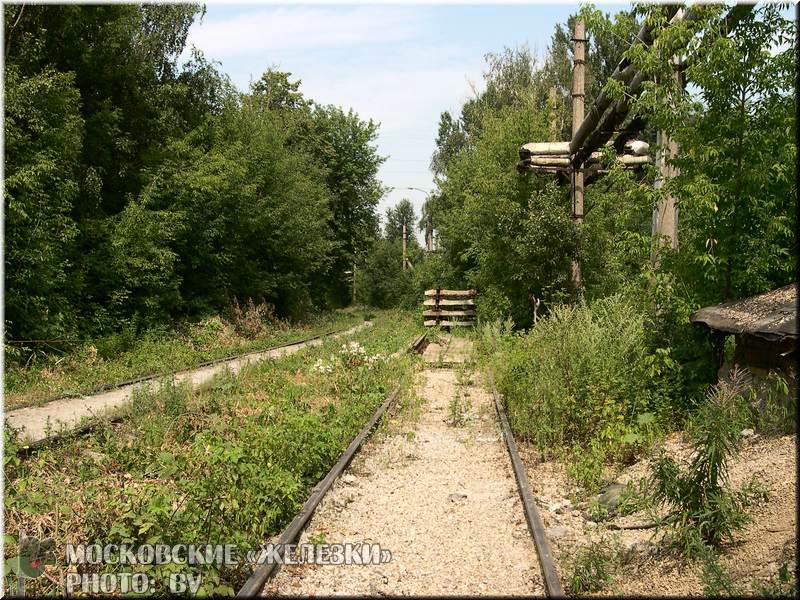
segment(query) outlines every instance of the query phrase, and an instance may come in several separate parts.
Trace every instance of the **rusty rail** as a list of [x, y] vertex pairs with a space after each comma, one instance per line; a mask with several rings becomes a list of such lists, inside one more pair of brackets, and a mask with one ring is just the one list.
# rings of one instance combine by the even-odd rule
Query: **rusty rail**
[[[132, 379], [96, 387], [84, 393], [67, 394], [50, 398], [40, 404], [44, 405], [62, 399], [85, 397], [145, 382], [168, 378], [184, 372], [233, 361], [246, 357], [306, 343], [343, 333], [354, 326], [349, 326], [298, 340], [287, 342], [259, 350], [254, 350], [236, 355], [231, 355], [207, 361], [174, 371], [142, 376]], [[92, 432], [103, 424], [121, 422], [125, 417], [118, 415], [102, 416], [86, 417], [84, 422], [72, 427], [54, 433], [44, 438], [27, 443], [19, 447], [17, 453], [22, 456], [26, 456], [53, 443]], [[23, 405], [20, 409], [27, 407]]]
[[520, 495], [524, 508], [529, 531], [532, 535], [545, 585], [548, 597], [561, 598], [565, 597], [565, 593], [561, 584], [552, 556], [550, 545], [545, 532], [544, 525], [533, 497], [526, 472], [519, 455], [513, 435], [499, 394], [492, 379], [491, 386], [496, 410], [501, 423], [503, 434], [511, 460]]
[[[283, 530], [276, 543], [277, 548], [276, 552], [282, 559], [286, 545], [294, 543], [308, 522], [325, 495], [339, 476], [349, 464], [357, 451], [383, 415], [399, 394], [400, 388], [396, 387], [386, 398], [357, 436], [352, 441], [325, 477], [313, 489], [311, 494], [290, 524]], [[236, 598], [249, 597], [259, 595], [266, 582], [278, 572], [281, 566], [279, 562], [261, 562], [254, 570], [252, 574], [237, 593]], [[416, 352], [425, 342], [426, 334], [422, 334], [413, 341], [407, 349], [408, 353]], [[264, 560], [266, 554], [262, 553], [260, 559]]]

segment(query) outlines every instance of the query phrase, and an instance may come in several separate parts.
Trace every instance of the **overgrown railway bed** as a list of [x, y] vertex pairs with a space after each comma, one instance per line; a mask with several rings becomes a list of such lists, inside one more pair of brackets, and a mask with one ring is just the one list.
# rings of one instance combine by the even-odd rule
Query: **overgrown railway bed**
[[39, 405], [25, 407], [10, 411], [5, 416], [6, 423], [11, 427], [22, 431], [22, 438], [26, 443], [19, 448], [23, 452], [28, 452], [66, 436], [84, 433], [93, 429], [101, 421], [118, 421], [120, 417], [112, 413], [130, 400], [136, 391], [143, 388], [153, 392], [167, 381], [178, 383], [186, 381], [196, 386], [209, 380], [225, 369], [236, 372], [245, 365], [271, 358], [277, 358], [309, 346], [320, 345], [325, 338], [345, 336], [371, 324], [366, 320], [363, 324], [339, 329], [301, 339], [280, 344], [261, 350], [256, 350], [199, 363], [193, 367], [163, 374], [149, 375], [102, 386], [84, 395], [66, 395], [50, 399]]
[[[371, 587], [363, 588], [364, 576], [351, 578], [352, 570], [344, 576], [340, 570], [335, 576], [328, 574], [327, 581], [322, 571], [328, 567], [323, 567], [309, 575], [302, 572], [306, 568], [317, 568], [306, 565], [285, 567], [293, 572], [281, 578], [279, 573], [284, 549], [300, 542], [303, 534], [307, 541], [326, 537], [325, 533], [333, 528], [333, 536], [341, 534], [342, 530], [326, 522], [333, 514], [330, 507], [340, 515], [359, 503], [353, 500], [350, 491], [358, 477], [352, 474], [340, 478], [346, 469], [354, 472], [387, 471], [397, 464], [396, 456], [377, 458], [365, 455], [381, 455], [384, 446], [382, 442], [359, 455], [360, 464], [356, 466], [350, 465], [366, 438], [396, 398], [398, 390], [394, 390], [385, 400], [334, 466], [315, 488], [300, 511], [291, 523], [271, 545], [274, 552], [268, 560], [266, 550], [262, 551], [262, 564], [256, 567], [252, 575], [238, 593], [239, 597], [258, 595], [293, 595], [341, 593], [352, 594], [370, 593], [391, 594], [421, 593], [425, 594], [464, 593], [456, 587], [447, 589], [448, 582], [434, 582], [434, 587], [412, 588], [405, 587], [380, 590], [370, 583]], [[498, 566], [511, 579], [520, 579], [508, 590], [501, 590], [489, 587], [481, 590], [485, 593], [498, 593], [503, 591], [544, 593], [552, 597], [564, 597], [564, 592], [554, 565], [550, 548], [541, 519], [533, 499], [527, 477], [516, 447], [500, 397], [491, 383], [492, 392], [490, 396], [513, 471], [517, 494], [522, 505], [521, 509], [514, 500], [515, 510], [524, 514], [528, 533], [535, 549], [535, 557], [523, 547], [528, 556], [513, 556], [498, 555], [501, 563], [508, 557], [509, 563]], [[429, 344], [424, 334], [412, 343], [407, 351], [423, 354], [429, 367], [436, 367], [435, 371], [426, 370], [436, 376], [455, 377], [455, 371], [447, 367], [468, 364], [468, 355], [463, 352], [463, 344], [451, 344], [452, 338], [445, 338], [445, 344]], [[357, 527], [372, 541], [385, 539], [384, 531], [369, 531], [372, 517], [383, 518], [381, 508], [384, 502], [395, 506], [409, 503], [409, 498], [403, 496], [403, 474], [399, 473], [391, 486], [398, 485], [387, 494], [377, 481], [371, 480], [364, 487], [364, 493], [371, 496], [371, 503], [378, 503], [378, 508], [370, 512]], [[408, 538], [413, 552], [423, 555], [436, 548], [424, 548], [444, 541], [442, 549], [447, 550], [460, 541], [455, 533], [450, 540], [448, 532], [456, 531], [441, 522], [431, 524], [433, 528], [439, 529], [442, 537], [434, 539], [428, 536], [411, 534]], [[406, 489], [416, 496], [423, 495], [434, 497], [442, 490], [416, 485]], [[480, 489], [473, 486], [469, 492], [450, 494], [448, 500], [457, 503], [473, 494], [480, 495]], [[463, 522], [458, 525], [472, 535], [470, 528], [475, 525], [475, 535], [480, 536], [480, 526], [469, 517], [465, 523], [463, 514], [457, 517]], [[362, 520], [362, 514], [355, 514], [350, 519], [340, 518], [351, 525]], [[310, 538], [307, 530], [313, 520], [321, 520], [314, 528], [317, 533]], [[396, 574], [386, 574], [379, 569], [381, 580], [386, 585]], [[502, 540], [513, 544], [505, 548], [512, 548], [522, 536], [517, 536], [518, 528], [511, 537], [516, 540]], [[535, 564], [541, 575], [531, 578], [530, 569], [525, 567]], [[465, 467], [463, 476], [466, 480], [476, 472]], [[349, 566], [342, 569], [364, 569], [369, 567]], [[513, 513], [502, 515], [508, 520], [513, 520]], [[524, 580], [529, 582], [529, 588], [518, 584]], [[411, 471], [422, 470], [424, 466], [416, 468], [412, 464]], [[331, 580], [338, 581], [331, 587], [326, 587]], [[490, 541], [483, 550], [492, 550]], [[416, 526], [424, 530], [424, 524], [416, 522]], [[474, 593], [477, 588], [468, 588], [468, 593]], [[477, 438], [484, 442], [497, 440]], [[475, 545], [480, 547], [482, 540], [477, 540]], [[417, 431], [418, 435], [424, 436], [425, 432]], [[491, 487], [497, 488], [496, 482], [492, 482]], [[474, 578], [479, 579], [480, 575], [473, 573]], [[396, 491], [398, 496], [389, 499]], [[366, 466], [372, 460], [372, 468]], [[472, 482], [464, 482], [468, 488]], [[376, 469], [375, 461], [381, 463]], [[451, 469], [445, 464], [444, 470]], [[424, 443], [434, 440], [424, 439]], [[328, 495], [335, 486], [335, 491]], [[508, 496], [501, 499], [508, 501]]]
[[[383, 380], [382, 389], [391, 390], [373, 413], [361, 410], [348, 430], [351, 436], [362, 425], [333, 466], [322, 479], [305, 479], [300, 492], [317, 481], [298, 513], [278, 538], [265, 539], [263, 533], [255, 538], [275, 543], [279, 550], [308, 536], [316, 520], [330, 515], [330, 503], [359, 476], [363, 475], [366, 463], [374, 475], [375, 491], [370, 503], [377, 507], [368, 515], [352, 514], [353, 519], [362, 520], [366, 531], [375, 534], [393, 550], [401, 569], [407, 568], [427, 586], [415, 593], [495, 593], [564, 595], [551, 558], [549, 546], [499, 398], [491, 385], [473, 384], [467, 339], [440, 337], [431, 344], [424, 333], [392, 356], [407, 353], [422, 354], [426, 368], [421, 374], [422, 395], [427, 399], [420, 423], [405, 435], [389, 435], [369, 439], [369, 451], [358, 451], [398, 398], [402, 397], [401, 411], [392, 414], [405, 420], [408, 406], [413, 411], [419, 409], [403, 390], [414, 368], [414, 362], [388, 363], [383, 372], [390, 372], [402, 363], [405, 375], [367, 380], [376, 383]], [[33, 461], [17, 461], [7, 473], [7, 490], [26, 489], [21, 499], [13, 492], [6, 508], [6, 519], [15, 528], [21, 526], [37, 535], [53, 535], [47, 528], [43, 531], [38, 517], [24, 517], [25, 496], [40, 489], [53, 497], [53, 505], [38, 505], [33, 514], [49, 515], [48, 521], [58, 523], [62, 505], [72, 506], [60, 528], [72, 532], [68, 516], [81, 510], [93, 519], [100, 517], [104, 523], [115, 523], [114, 528], [125, 532], [128, 514], [135, 516], [139, 525], [150, 513], [121, 513], [126, 504], [113, 499], [117, 496], [115, 481], [125, 482], [121, 487], [149, 497], [156, 489], [174, 504], [182, 496], [196, 496], [200, 488], [193, 482], [203, 471], [208, 476], [253, 490], [258, 497], [271, 494], [272, 479], [230, 479], [229, 466], [216, 462], [216, 471], [207, 471], [211, 464], [201, 455], [208, 453], [208, 442], [217, 439], [227, 445], [226, 434], [219, 438], [203, 415], [205, 402], [234, 383], [232, 399], [262, 387], [273, 371], [290, 385], [304, 372], [314, 375], [308, 379], [309, 390], [328, 387], [327, 380], [341, 377], [343, 373], [328, 375], [323, 361], [328, 352], [323, 350], [310, 357], [300, 357], [281, 367], [282, 361], [264, 363], [244, 378], [232, 375], [218, 380], [206, 391], [187, 388], [182, 393], [189, 404], [179, 406], [175, 415], [163, 414], [162, 421], [176, 423], [199, 414], [204, 422], [197, 424], [196, 433], [176, 431], [173, 425], [147, 425], [148, 419], [128, 418], [109, 433], [98, 432], [79, 441], [51, 438], [35, 447], [43, 452]], [[227, 575], [207, 591], [218, 592], [225, 587], [224, 581], [241, 581], [250, 574], [237, 595], [299, 593], [295, 586], [286, 586], [281, 577], [294, 576], [292, 566], [281, 569], [272, 559], [256, 565], [252, 571], [244, 564], [237, 568], [238, 574]], [[203, 527], [195, 531], [186, 519], [163, 525], [153, 524], [160, 539], [199, 539], [206, 535], [228, 539], [231, 516], [225, 510], [224, 501], [213, 511], [222, 528], [216, 533], [210, 533]], [[405, 517], [420, 509], [427, 524], [420, 522], [417, 529], [405, 527], [401, 518], [395, 522], [409, 534], [402, 538], [385, 536], [379, 524], [384, 510], [388, 519], [398, 506], [410, 508]], [[252, 520], [265, 519], [263, 526], [247, 527], [270, 534], [289, 519], [275, 520], [275, 504], [269, 502], [246, 507]], [[260, 429], [260, 419], [247, 416], [247, 432], [234, 434], [238, 445], [275, 437], [272, 428]], [[473, 396], [472, 412], [464, 418], [467, 426], [455, 427], [442, 417], [448, 413], [454, 420], [451, 396], [459, 397]], [[402, 464], [411, 460], [407, 453], [380, 465], [374, 462], [388, 459], [383, 450], [386, 442], [390, 451], [427, 446], [427, 456], [418, 464]], [[151, 396], [140, 415], [176, 408], [159, 403], [173, 401], [162, 391]], [[449, 581], [451, 573], [459, 573], [459, 548], [472, 546], [472, 553], [463, 558], [468, 563], [474, 559], [477, 569], [460, 567], [462, 574], [460, 582]], [[451, 554], [435, 573], [427, 573], [420, 565], [436, 563], [443, 550]], [[285, 443], [304, 453], [303, 436], [288, 432]], [[198, 471], [177, 481], [168, 475], [181, 465]], [[358, 337], [380, 341], [386, 349], [386, 332], [373, 332], [371, 328]], [[203, 508], [220, 500], [215, 492], [207, 498], [201, 495], [190, 501]], [[150, 465], [135, 466], [142, 451], [159, 457]], [[132, 433], [142, 431], [151, 440], [138, 442], [128, 451]], [[80, 488], [68, 490], [64, 484], [75, 476], [80, 469]], [[377, 405], [380, 392], [374, 393], [364, 406], [370, 412]], [[479, 572], [479, 587], [457, 587], [462, 584], [471, 586], [473, 571]], [[329, 591], [323, 584], [306, 591], [319, 594]], [[342, 353], [359, 346], [357, 342], [342, 344]], [[263, 449], [248, 459], [257, 467]], [[483, 564], [487, 552], [497, 557], [491, 565]], [[366, 591], [355, 585], [340, 591], [355, 593]], [[297, 505], [299, 497], [283, 505], [283, 511]], [[323, 538], [310, 538], [315, 545], [326, 544]], [[305, 412], [301, 404], [295, 409], [299, 418]], [[398, 341], [403, 337], [395, 331], [390, 339]], [[232, 433], [240, 426], [225, 425]], [[391, 381], [399, 384], [390, 388], [383, 387]], [[350, 436], [342, 436], [339, 449]], [[186, 506], [187, 515], [196, 509]], [[316, 356], [322, 357], [309, 369]], [[231, 358], [214, 363], [224, 365]], [[285, 456], [297, 456], [290, 449]], [[391, 472], [400, 463], [402, 470]], [[165, 449], [171, 455], [162, 459]], [[297, 346], [300, 342], [283, 346]]]

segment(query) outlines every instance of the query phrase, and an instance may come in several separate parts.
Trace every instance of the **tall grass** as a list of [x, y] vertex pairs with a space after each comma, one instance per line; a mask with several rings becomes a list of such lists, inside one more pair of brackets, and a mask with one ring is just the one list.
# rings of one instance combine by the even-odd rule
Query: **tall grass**
[[[5, 431], [5, 521], [7, 529], [56, 540], [60, 549], [67, 543], [166, 543], [237, 543], [242, 550], [254, 548], [282, 529], [292, 518], [314, 485], [320, 480], [393, 387], [409, 388], [416, 359], [406, 355], [390, 358], [390, 353], [405, 347], [421, 329], [417, 313], [385, 311], [378, 314], [374, 325], [344, 339], [328, 339], [321, 345], [274, 360], [249, 365], [236, 374], [225, 372], [199, 388], [166, 385], [160, 392], [141, 392], [129, 406], [126, 420], [104, 426], [87, 436], [64, 440], [23, 458], [16, 453], [17, 441], [9, 431]], [[180, 569], [202, 574], [201, 594], [231, 595], [250, 572], [248, 565], [182, 565]], [[29, 594], [58, 593], [56, 582], [68, 570], [62, 555], [49, 572], [54, 577], [29, 580]], [[141, 566], [162, 582], [176, 565]], [[80, 566], [90, 572], [114, 572], [125, 567], [111, 564]], [[6, 560], [19, 550], [6, 544]]]
[[629, 462], [657, 436], [659, 416], [667, 410], [667, 383], [658, 377], [670, 366], [668, 352], [651, 351], [647, 341], [646, 320], [635, 304], [620, 296], [612, 296], [592, 303], [557, 306], [526, 335], [509, 335], [496, 325], [483, 328], [479, 335], [479, 345], [487, 356], [499, 390], [504, 396], [512, 426], [517, 435], [532, 442], [545, 454], [568, 457], [570, 474], [576, 482], [588, 489], [597, 488], [602, 483], [605, 466], [616, 461]]
[[205, 361], [254, 350], [353, 325], [362, 320], [362, 314], [352, 311], [338, 311], [313, 317], [304, 322], [290, 325], [275, 319], [268, 305], [249, 302], [242, 308], [236, 303], [226, 317], [215, 315], [194, 323], [185, 323], [173, 330], [164, 328], [140, 331], [133, 326], [113, 334], [77, 345], [65, 353], [33, 353], [26, 362], [8, 364], [4, 383], [6, 410], [42, 402], [59, 395], [90, 393], [102, 386], [142, 376], [155, 375], [190, 367]]

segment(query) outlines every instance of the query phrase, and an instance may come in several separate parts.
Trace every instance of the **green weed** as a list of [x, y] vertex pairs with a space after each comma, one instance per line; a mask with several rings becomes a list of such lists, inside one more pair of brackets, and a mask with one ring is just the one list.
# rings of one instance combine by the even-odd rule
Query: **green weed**
[[621, 544], [615, 539], [602, 538], [596, 541], [591, 541], [589, 545], [580, 547], [571, 555], [567, 555], [564, 560], [567, 567], [569, 592], [573, 595], [579, 595], [599, 591], [611, 580], [615, 572], [623, 564], [623, 554]]
[[751, 423], [756, 430], [766, 436], [791, 434], [796, 431], [797, 399], [787, 380], [776, 372], [770, 371], [766, 377], [756, 385], [752, 386], [748, 394], [751, 411]]
[[463, 426], [467, 420], [472, 407], [472, 404], [468, 389], [471, 383], [471, 373], [465, 366], [461, 366], [456, 371], [456, 382], [454, 395], [450, 400], [448, 406], [449, 421], [452, 426]]
[[134, 378], [161, 374], [189, 367], [206, 361], [264, 348], [355, 324], [359, 321], [358, 315], [350, 310], [314, 317], [305, 323], [289, 326], [274, 319], [266, 305], [256, 305], [251, 302], [244, 309], [233, 307], [230, 321], [216, 316], [169, 331], [159, 327], [139, 332], [134, 321], [118, 333], [77, 346], [67, 353], [51, 354], [36, 353], [29, 363], [8, 364], [5, 376], [5, 401], [7, 410], [41, 402], [55, 396], [88, 393], [101, 387]]
[[668, 516], [657, 519], [657, 523], [672, 529], [678, 546], [685, 555], [695, 555], [706, 545], [716, 546], [724, 539], [730, 539], [733, 532], [741, 528], [749, 520], [744, 510], [749, 496], [746, 491], [733, 491], [730, 486], [727, 470], [729, 460], [736, 452], [741, 429], [747, 421], [746, 407], [743, 395], [744, 377], [741, 371], [733, 371], [730, 381], [721, 381], [708, 394], [707, 401], [694, 416], [687, 431], [693, 453], [688, 467], [684, 469], [673, 459], [661, 454], [654, 460], [648, 482], [648, 493], [653, 506], [667, 508]]
[[738, 597], [751, 596], [765, 598], [797, 598], [796, 576], [790, 569], [789, 561], [784, 561], [775, 573], [771, 574], [766, 580], [752, 578], [748, 581], [742, 581], [736, 577], [722, 565], [717, 554], [709, 550], [702, 557], [703, 566], [700, 576], [703, 587], [703, 595], [709, 597]]
[[797, 585], [796, 574], [791, 570], [788, 562], [783, 562], [776, 573], [763, 582], [759, 581], [751, 584], [753, 590], [755, 595], [761, 597], [776, 597], [797, 598]]
[[672, 367], [672, 360], [667, 350], [653, 351], [648, 343], [647, 318], [632, 302], [620, 296], [614, 296], [592, 303], [553, 307], [548, 315], [524, 336], [508, 334], [509, 324], [498, 323], [480, 327], [478, 335], [483, 367], [494, 373], [497, 387], [506, 400], [510, 422], [516, 434], [531, 441], [545, 454], [566, 458], [571, 479], [588, 492], [596, 491], [608, 477], [615, 465], [628, 464], [646, 452], [661, 435], [662, 414], [668, 413], [669, 383], [661, 375]]
[[[6, 432], [5, 478], [5, 528], [56, 539], [59, 549], [67, 542], [132, 543], [236, 543], [243, 551], [254, 548], [282, 529], [293, 517], [314, 484], [320, 480], [391, 389], [399, 383], [408, 389], [413, 375], [413, 360], [404, 355], [390, 361], [385, 355], [409, 343], [419, 327], [412, 313], [379, 313], [374, 325], [347, 339], [328, 339], [322, 345], [275, 360], [251, 364], [235, 375], [226, 372], [201, 389], [167, 385], [158, 393], [139, 392], [127, 408], [127, 418], [118, 424], [107, 423], [87, 437], [68, 439], [23, 458], [16, 454], [13, 436]], [[250, 574], [248, 566], [226, 567], [199, 565], [190, 568], [203, 575], [202, 593], [229, 594]], [[29, 582], [29, 594], [57, 592], [50, 580], [41, 578]], [[367, 358], [383, 353], [383, 359], [354, 361], [349, 341], [357, 342]], [[153, 566], [151, 573], [167, 578], [170, 565]], [[331, 362], [333, 370], [323, 373], [314, 368], [318, 361]], [[86, 569], [112, 571], [121, 567], [105, 565]], [[55, 578], [67, 568], [61, 562], [55, 566]]]

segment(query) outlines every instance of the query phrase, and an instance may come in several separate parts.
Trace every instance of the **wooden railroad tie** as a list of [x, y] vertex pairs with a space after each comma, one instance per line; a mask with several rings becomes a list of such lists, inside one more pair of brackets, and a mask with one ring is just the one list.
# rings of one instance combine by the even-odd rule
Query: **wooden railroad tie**
[[428, 327], [437, 326], [452, 327], [457, 326], [474, 327], [476, 314], [474, 299], [477, 295], [477, 290], [472, 289], [466, 290], [450, 290], [439, 288], [424, 291], [425, 298], [423, 302], [423, 310], [424, 326]]

